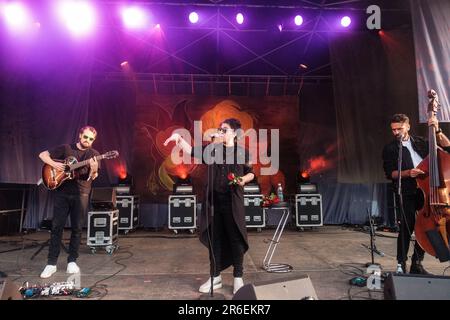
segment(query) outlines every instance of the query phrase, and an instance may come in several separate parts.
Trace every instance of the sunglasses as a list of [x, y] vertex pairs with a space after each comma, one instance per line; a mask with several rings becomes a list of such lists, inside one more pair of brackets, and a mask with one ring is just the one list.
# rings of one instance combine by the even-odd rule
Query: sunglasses
[[83, 135], [83, 138], [87, 140], [94, 141], [94, 138], [86, 136], [87, 135]]

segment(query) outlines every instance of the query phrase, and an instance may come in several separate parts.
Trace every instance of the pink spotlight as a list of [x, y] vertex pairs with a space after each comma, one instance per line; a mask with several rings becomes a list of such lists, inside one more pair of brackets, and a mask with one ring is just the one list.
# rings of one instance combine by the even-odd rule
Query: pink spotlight
[[6, 22], [9, 27], [17, 31], [22, 31], [28, 27], [32, 23], [28, 12], [24, 6], [19, 3], [10, 3], [5, 5], [2, 11]]
[[122, 9], [122, 18], [124, 25], [128, 28], [133, 29], [137, 29], [146, 27], [147, 23], [147, 17], [144, 11], [136, 7], [130, 7]]
[[128, 66], [128, 61], [123, 61], [120, 65], [122, 66], [120, 67], [124, 67]]
[[189, 21], [194, 24], [198, 22], [199, 18], [198, 14], [195, 12], [191, 12], [189, 15]]
[[67, 27], [74, 35], [79, 36], [84, 35], [88, 33], [93, 29], [95, 24], [96, 14], [94, 9], [89, 3], [85, 2], [77, 2], [71, 1], [69, 2], [63, 2], [59, 4], [58, 11], [61, 18]]
[[156, 30], [157, 29], [160, 29], [161, 27], [161, 25], [159, 23], [155, 25]]
[[347, 27], [351, 24], [351, 20], [350, 17], [346, 16], [344, 16], [341, 20], [341, 24], [343, 27]]
[[303, 19], [301, 15], [296, 15], [294, 19], [295, 25], [299, 26], [302, 25], [303, 21]]
[[277, 26], [279, 31], [281, 32], [283, 29], [283, 28], [282, 24], [280, 24]]
[[244, 21], [244, 17], [242, 13], [238, 13], [236, 16], [236, 21], [238, 24], [242, 24]]

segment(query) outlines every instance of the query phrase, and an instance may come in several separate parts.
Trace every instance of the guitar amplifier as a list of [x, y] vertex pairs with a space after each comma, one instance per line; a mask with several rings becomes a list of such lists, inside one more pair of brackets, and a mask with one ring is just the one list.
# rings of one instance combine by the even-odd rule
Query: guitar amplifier
[[296, 227], [304, 227], [321, 226], [323, 225], [322, 202], [322, 198], [320, 194], [295, 194], [295, 208], [296, 212], [295, 216], [296, 220]]
[[168, 201], [168, 229], [190, 229], [192, 230], [196, 228], [196, 221], [197, 215], [196, 211], [197, 207], [196, 199], [196, 195], [170, 195]]
[[263, 203], [263, 198], [262, 194], [244, 194], [244, 200], [245, 220], [247, 228], [260, 228], [265, 227], [265, 217], [262, 205]]

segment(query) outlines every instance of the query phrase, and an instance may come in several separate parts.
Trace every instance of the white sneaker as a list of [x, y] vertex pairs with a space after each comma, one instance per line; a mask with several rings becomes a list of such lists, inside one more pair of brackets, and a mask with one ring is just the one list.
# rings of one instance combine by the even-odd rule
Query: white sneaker
[[244, 285], [242, 277], [235, 277], [234, 279], [233, 294], [234, 294]]
[[[205, 283], [200, 286], [199, 291], [199, 292], [204, 293], [208, 293], [210, 292], [211, 284], [211, 278], [208, 278], [208, 279]], [[222, 288], [222, 280], [221, 275], [218, 276], [213, 278], [213, 288], [214, 290]]]
[[80, 269], [76, 263], [74, 262], [70, 262], [69, 264], [68, 262], [66, 273], [73, 274], [80, 273]]
[[46, 265], [46, 266], [40, 275], [40, 278], [48, 278], [52, 276], [57, 270], [57, 266], [55, 265]]

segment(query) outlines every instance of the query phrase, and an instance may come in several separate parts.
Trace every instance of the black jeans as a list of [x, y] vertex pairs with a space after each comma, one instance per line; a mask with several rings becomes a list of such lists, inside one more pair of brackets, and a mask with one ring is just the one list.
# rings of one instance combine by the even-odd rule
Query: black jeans
[[[404, 194], [403, 197], [403, 202], [404, 216], [402, 213], [401, 207], [401, 203], [398, 198], [396, 195], [399, 206], [399, 213], [398, 217], [399, 223], [399, 232], [397, 240], [397, 261], [400, 263], [405, 263], [408, 258], [407, 254], [410, 246], [411, 235], [414, 230], [416, 217], [417, 203], [418, 202], [416, 194]], [[412, 258], [412, 262], [421, 262], [424, 258], [424, 251], [415, 240], [414, 247], [414, 252]]]
[[60, 253], [60, 246], [65, 225], [67, 220], [67, 216], [70, 215], [71, 227], [71, 238], [70, 238], [68, 262], [75, 262], [78, 257], [78, 252], [81, 240], [82, 227], [83, 219], [86, 215], [88, 207], [89, 194], [73, 195], [60, 193], [56, 193], [54, 201], [54, 210], [52, 222], [52, 227], [48, 258], [48, 265], [56, 265], [58, 257]]
[[[231, 198], [231, 194], [214, 193], [214, 213], [213, 244], [215, 261], [217, 266], [221, 266], [222, 264], [221, 258], [223, 254], [222, 250], [226, 247], [232, 248], [231, 249], [233, 268], [233, 277], [242, 277], [243, 271], [244, 246], [242, 236], [233, 218]], [[218, 268], [214, 269], [214, 263], [212, 260], [212, 256], [210, 251], [210, 262], [211, 272], [216, 276], [220, 275]]]

